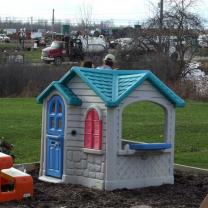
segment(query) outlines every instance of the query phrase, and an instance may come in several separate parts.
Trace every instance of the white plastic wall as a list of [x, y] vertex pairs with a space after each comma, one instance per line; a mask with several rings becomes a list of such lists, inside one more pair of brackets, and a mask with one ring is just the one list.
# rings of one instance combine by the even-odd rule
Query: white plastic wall
[[[106, 156], [106, 173], [105, 190], [112, 190], [118, 188], [137, 188], [149, 186], [153, 186], [160, 185], [164, 183], [168, 183], [172, 184], [174, 182], [173, 171], [174, 144], [175, 124], [175, 110], [173, 105], [159, 92], [146, 80], [143, 85], [140, 86], [125, 99], [118, 108], [114, 109], [108, 109], [107, 114], [107, 133]], [[122, 149], [121, 140], [122, 142], [122, 136], [121, 132], [122, 128], [122, 113], [124, 108], [130, 104], [139, 101], [150, 101], [158, 104], [162, 106], [165, 110], [166, 129], [165, 133], [166, 141], [172, 144], [171, 150], [161, 151], [146, 151], [141, 152], [137, 151], [133, 151], [128, 149]]]

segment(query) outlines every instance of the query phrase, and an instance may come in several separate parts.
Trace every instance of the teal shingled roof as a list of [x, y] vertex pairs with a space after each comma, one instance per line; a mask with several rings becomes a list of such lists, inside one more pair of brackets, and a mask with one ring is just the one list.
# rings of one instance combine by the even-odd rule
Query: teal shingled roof
[[57, 81], [52, 82], [36, 99], [38, 103], [42, 103], [45, 97], [47, 97], [53, 90], [57, 90], [58, 92], [62, 94], [68, 104], [75, 105], [81, 105], [82, 103], [82, 101], [68, 88], [62, 84]]
[[57, 82], [63, 85], [67, 86], [67, 84], [74, 76], [78, 75], [89, 87], [91, 89], [99, 96], [108, 107], [115, 107], [119, 105], [123, 99], [127, 97], [129, 94], [146, 80], [150, 81], [167, 99], [177, 107], [183, 107], [185, 104], [184, 100], [178, 96], [169, 88], [154, 75], [154, 74], [147, 70], [108, 70], [94, 69], [90, 69], [79, 67], [74, 67], [69, 71]]
[[118, 106], [122, 100], [128, 96], [129, 94], [146, 80], [150, 81], [167, 99], [177, 107], [183, 107], [185, 104], [184, 100], [178, 96], [151, 72], [147, 70], [108, 70], [94, 69], [90, 69], [79, 67], [73, 67], [70, 72], [64, 75], [60, 80], [61, 83], [65, 84], [76, 75], [78, 75], [97, 95], [104, 101], [107, 106], [112, 107]]

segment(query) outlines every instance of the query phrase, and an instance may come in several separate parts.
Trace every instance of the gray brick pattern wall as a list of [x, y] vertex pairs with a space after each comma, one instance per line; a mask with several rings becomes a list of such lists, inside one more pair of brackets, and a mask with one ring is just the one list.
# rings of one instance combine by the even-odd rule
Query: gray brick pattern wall
[[[78, 176], [84, 177], [87, 179], [91, 179], [104, 180], [105, 164], [105, 152], [106, 130], [106, 108], [101, 99], [91, 90], [89, 88], [80, 78], [76, 77], [70, 81], [69, 86], [72, 90], [83, 102], [81, 106], [68, 106], [67, 113], [68, 111], [67, 118], [67, 125], [65, 143], [64, 145], [65, 149], [66, 160], [65, 164], [66, 168], [66, 175], [71, 176], [80, 177]], [[102, 146], [103, 154], [87, 153], [83, 151], [84, 143], [84, 124], [86, 113], [90, 106], [94, 105], [100, 109], [102, 115], [103, 127], [103, 141]], [[71, 135], [72, 130], [76, 131], [76, 135], [74, 136]]]

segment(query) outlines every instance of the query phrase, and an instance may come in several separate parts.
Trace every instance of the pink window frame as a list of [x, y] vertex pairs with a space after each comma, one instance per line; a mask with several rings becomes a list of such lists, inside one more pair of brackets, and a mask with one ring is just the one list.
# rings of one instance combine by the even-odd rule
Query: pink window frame
[[100, 118], [99, 114], [95, 108], [90, 108], [87, 112], [85, 119], [84, 136], [84, 148], [99, 150], [101, 150], [102, 146], [102, 121]]

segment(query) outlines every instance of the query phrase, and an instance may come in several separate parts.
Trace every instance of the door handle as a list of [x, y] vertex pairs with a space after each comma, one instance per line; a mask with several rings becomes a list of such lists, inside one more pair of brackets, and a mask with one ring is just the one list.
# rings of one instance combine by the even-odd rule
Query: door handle
[[60, 137], [61, 136], [53, 135], [48, 135], [46, 136], [54, 139], [59, 139]]

